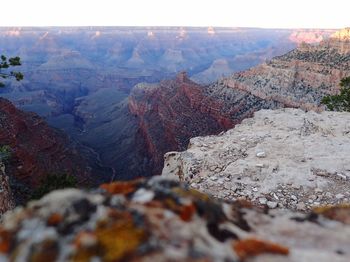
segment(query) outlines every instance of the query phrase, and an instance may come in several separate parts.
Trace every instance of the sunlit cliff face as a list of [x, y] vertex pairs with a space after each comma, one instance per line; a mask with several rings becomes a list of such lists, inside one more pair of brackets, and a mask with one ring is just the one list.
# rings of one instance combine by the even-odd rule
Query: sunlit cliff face
[[94, 39], [100, 37], [101, 33], [100, 31], [96, 31], [94, 35], [93, 35], [91, 39]]
[[315, 31], [295, 31], [290, 35], [289, 39], [294, 42], [298, 44], [305, 43], [309, 44], [313, 44], [321, 42], [325, 38], [319, 32]]
[[334, 33], [331, 37], [331, 38], [335, 38], [341, 40], [350, 40], [350, 28], [346, 28], [344, 29], [343, 29]]
[[21, 35], [20, 29], [18, 30], [11, 30], [6, 32], [6, 35], [10, 36], [17, 37]]
[[215, 35], [215, 31], [213, 27], [208, 27], [207, 31], [209, 35]]
[[185, 29], [183, 28], [181, 28], [179, 32], [179, 35], [175, 38], [181, 39], [185, 39], [187, 37], [187, 33]]

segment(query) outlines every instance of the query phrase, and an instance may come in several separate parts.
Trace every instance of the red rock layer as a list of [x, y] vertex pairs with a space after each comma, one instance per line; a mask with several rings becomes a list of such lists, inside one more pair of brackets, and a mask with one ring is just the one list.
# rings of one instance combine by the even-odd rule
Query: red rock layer
[[84, 162], [73, 148], [69, 148], [68, 143], [68, 139], [62, 134], [48, 126], [44, 120], [34, 113], [29, 113], [19, 110], [7, 100], [0, 98], [0, 145], [8, 145], [11, 149], [11, 156], [6, 166], [6, 173], [15, 181], [31, 188], [39, 185], [43, 178], [49, 174], [70, 174], [76, 176], [81, 183], [88, 181], [89, 177], [88, 173], [85, 168]]
[[[237, 91], [233, 94], [232, 102], [228, 103], [228, 99], [222, 96], [217, 96], [210, 92], [210, 86], [202, 86], [195, 83], [188, 79], [185, 73], [181, 73], [173, 80], [162, 81], [159, 85], [140, 84], [134, 88], [129, 98], [128, 106], [131, 113], [137, 117], [139, 130], [138, 134], [142, 136], [144, 140], [146, 149], [146, 157], [150, 163], [150, 172], [154, 175], [160, 174], [163, 164], [163, 156], [167, 151], [184, 150], [187, 146], [190, 138], [203, 135], [216, 134], [231, 128], [256, 110], [256, 105], [249, 105], [249, 95], [241, 93]], [[258, 104], [260, 109], [260, 100], [253, 98]]]

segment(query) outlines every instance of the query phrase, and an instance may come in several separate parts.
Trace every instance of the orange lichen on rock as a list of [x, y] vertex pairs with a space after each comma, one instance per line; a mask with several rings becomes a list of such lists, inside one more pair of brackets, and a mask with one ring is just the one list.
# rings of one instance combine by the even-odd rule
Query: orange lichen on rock
[[0, 229], [0, 253], [5, 253], [9, 252], [10, 248], [11, 240], [11, 233], [1, 228]]
[[97, 256], [101, 257], [104, 261], [119, 261], [126, 258], [128, 256], [134, 254], [139, 245], [146, 239], [146, 234], [144, 230], [135, 226], [129, 214], [123, 215], [121, 212], [122, 217], [116, 221], [103, 221], [98, 224], [96, 230], [93, 232], [83, 232], [77, 235], [74, 242], [77, 251], [72, 260], [75, 261], [90, 261], [91, 257]]
[[61, 214], [57, 213], [54, 213], [50, 215], [47, 221], [47, 224], [50, 226], [55, 226], [59, 224], [63, 219], [63, 216]]
[[139, 183], [139, 181], [135, 180], [137, 181], [123, 182], [114, 182], [107, 184], [103, 184], [99, 187], [107, 191], [108, 193], [113, 194], [126, 194], [124, 195], [131, 193], [135, 191], [136, 187]]
[[332, 206], [318, 207], [313, 210], [314, 213], [321, 215], [329, 219], [335, 220], [343, 223], [346, 224], [350, 225], [350, 205], [348, 204], [344, 204], [342, 205]]
[[146, 235], [143, 229], [135, 227], [134, 223], [130, 219], [130, 221], [125, 220], [121, 220], [113, 223], [112, 225], [105, 225], [99, 226], [96, 230], [96, 234], [99, 246], [102, 251], [103, 261], [118, 261], [133, 253], [137, 248], [145, 239]]
[[191, 221], [192, 217], [195, 213], [196, 211], [196, 207], [191, 203], [192, 204], [182, 206], [180, 207], [180, 211], [179, 215], [182, 220], [187, 222]]
[[241, 260], [245, 260], [247, 258], [265, 253], [270, 253], [274, 254], [287, 255], [289, 254], [289, 249], [286, 247], [273, 243], [265, 241], [252, 238], [248, 238], [250, 239], [238, 240], [240, 241], [235, 241], [233, 245], [233, 248], [236, 253]]

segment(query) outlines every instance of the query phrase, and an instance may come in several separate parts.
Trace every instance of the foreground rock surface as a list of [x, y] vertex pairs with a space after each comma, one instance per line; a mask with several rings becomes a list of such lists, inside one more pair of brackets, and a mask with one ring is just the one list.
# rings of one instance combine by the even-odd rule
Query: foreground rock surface
[[248, 119], [227, 132], [217, 136], [199, 137], [191, 139], [188, 150], [183, 152], [171, 152], [166, 154], [163, 175], [176, 177], [188, 183], [193, 187], [216, 197], [233, 200], [237, 198], [245, 198], [251, 200], [260, 205], [267, 205], [272, 208], [281, 207], [303, 210], [325, 204], [331, 204], [348, 203], [350, 198], [350, 165], [348, 157], [350, 153], [350, 113], [324, 112], [320, 113], [306, 112], [296, 109], [281, 109], [279, 110], [262, 110], [256, 113], [253, 118]]
[[331, 207], [304, 214], [283, 210], [254, 209], [248, 202], [220, 202], [174, 181], [155, 178], [150, 180], [142, 180], [101, 185], [101, 190], [89, 192], [73, 189], [56, 191], [35, 202], [31, 202], [26, 208], [20, 208], [5, 214], [0, 225], [0, 261], [244, 261], [349, 261], [350, 257], [349, 247], [350, 243], [350, 206]]

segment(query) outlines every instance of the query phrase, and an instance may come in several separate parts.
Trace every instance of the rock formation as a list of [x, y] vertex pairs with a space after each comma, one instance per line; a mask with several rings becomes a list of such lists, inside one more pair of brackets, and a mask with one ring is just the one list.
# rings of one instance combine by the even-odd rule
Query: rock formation
[[267, 205], [272, 208], [279, 207], [304, 210], [314, 206], [346, 203], [350, 203], [350, 166], [348, 161], [350, 137], [350, 114], [336, 112], [306, 113], [299, 109], [283, 109], [279, 110], [263, 110], [255, 113], [254, 117], [245, 120], [234, 128], [218, 136], [199, 137], [191, 139], [188, 149], [182, 153], [172, 152], [166, 154], [163, 175], [175, 177], [188, 183], [194, 188], [220, 198], [232, 200], [239, 198], [249, 199], [257, 204]]
[[336, 93], [339, 89], [339, 83], [342, 78], [350, 75], [350, 51], [349, 30], [347, 29], [336, 33], [329, 38], [317, 45], [303, 44], [297, 48], [281, 56], [279, 56], [261, 65], [239, 73], [234, 74], [230, 77], [220, 81], [217, 83], [228, 87], [246, 92], [265, 100], [271, 100], [281, 102], [290, 107], [299, 107], [297, 108], [320, 110], [320, 101], [323, 96]]
[[2, 161], [1, 156], [0, 159], [0, 216], [7, 211], [12, 209], [15, 207], [15, 203], [14, 199], [10, 185], [9, 180], [5, 172], [6, 168], [5, 169], [5, 165]]
[[283, 210], [271, 210], [254, 208], [247, 202], [238, 201], [233, 203], [214, 200], [205, 195], [173, 181], [154, 179], [147, 181], [142, 180], [101, 185], [100, 191], [86, 192], [74, 189], [53, 192], [38, 201], [32, 202], [26, 207], [5, 214], [0, 225], [0, 260], [5, 261], [157, 261], [289, 261], [300, 262], [313, 261], [324, 262], [335, 261], [344, 262], [350, 259], [349, 247], [350, 243], [350, 206], [337, 206], [321, 209], [305, 214]]
[[[102, 160], [115, 168], [117, 174], [116, 178], [121, 177], [126, 173], [130, 178], [139, 176], [160, 175], [163, 164], [163, 156], [166, 152], [176, 150], [185, 150], [191, 137], [209, 134], [217, 134], [232, 127], [243, 119], [250, 116], [253, 112], [262, 108], [275, 108], [284, 104], [262, 100], [247, 93], [220, 86], [202, 86], [195, 83], [188, 78], [186, 73], [180, 73], [175, 79], [163, 81], [159, 84], [139, 84], [132, 91], [127, 102], [116, 108], [116, 112], [112, 113], [118, 117], [113, 120], [109, 120], [96, 127], [94, 132], [101, 130], [107, 130], [109, 126], [113, 126], [114, 130], [108, 133], [116, 143], [102, 143], [103, 147], [96, 144], [100, 151], [110, 153], [102, 155]], [[132, 159], [119, 152], [139, 152]], [[123, 118], [123, 123], [116, 120]], [[121, 127], [124, 132], [119, 132]]]
[[48, 126], [43, 119], [33, 113], [26, 113], [18, 109], [7, 100], [0, 98], [0, 137], [1, 145], [7, 145], [11, 150], [11, 155], [6, 168], [6, 172], [10, 179], [12, 186], [17, 188], [12, 192], [19, 198], [24, 197], [25, 192], [40, 185], [40, 183], [48, 174], [62, 174], [66, 173], [76, 176], [81, 183], [86, 183], [91, 179], [85, 163], [73, 147], [69, 146], [69, 141], [66, 136]]

